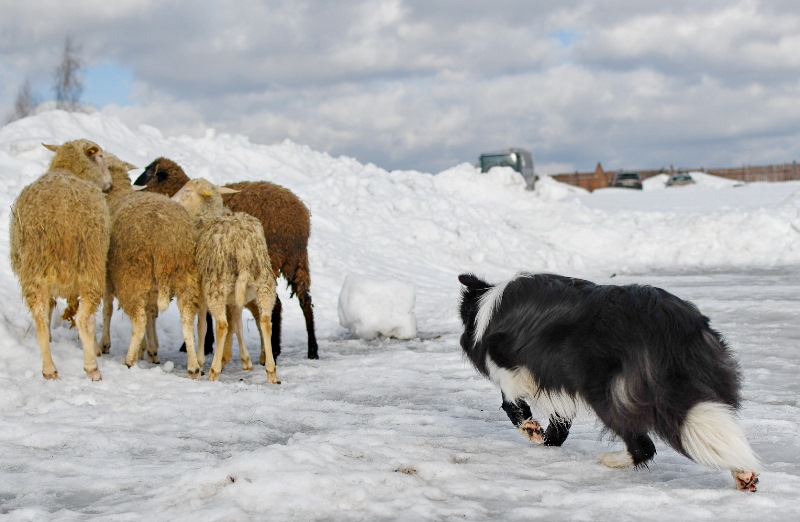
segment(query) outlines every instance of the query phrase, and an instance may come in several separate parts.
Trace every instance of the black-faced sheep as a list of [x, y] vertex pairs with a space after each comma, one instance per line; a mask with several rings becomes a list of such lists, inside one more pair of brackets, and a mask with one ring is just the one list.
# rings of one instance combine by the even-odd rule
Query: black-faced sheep
[[96, 361], [95, 314], [103, 296], [110, 234], [110, 216], [102, 190], [108, 190], [112, 183], [102, 149], [89, 140], [74, 140], [60, 146], [44, 145], [56, 153], [47, 172], [22, 190], [13, 205], [10, 220], [10, 249], [11, 265], [20, 282], [25, 301], [32, 314], [43, 364], [42, 372], [45, 379], [58, 379], [58, 373], [51, 356], [50, 345], [50, 319], [56, 298], [66, 298], [71, 305], [77, 304], [75, 319], [84, 354], [84, 370], [91, 381], [101, 380], [101, 375]]
[[105, 353], [110, 349], [110, 323], [114, 296], [131, 320], [132, 332], [125, 363], [129, 368], [135, 364], [142, 342], [146, 340], [148, 361], [158, 363], [158, 343], [154, 324], [159, 311], [166, 310], [172, 297], [176, 295], [188, 357], [187, 371], [190, 378], [198, 378], [200, 374], [194, 339], [194, 322], [199, 306], [200, 290], [195, 259], [195, 230], [193, 221], [185, 208], [161, 194], [134, 191], [127, 173], [133, 166], [109, 155], [108, 163], [113, 179], [113, 187], [107, 196], [111, 213], [111, 240], [109, 249], [106, 293], [104, 299], [104, 319], [102, 343]]
[[[214, 318], [218, 343], [209, 371], [209, 380], [218, 380], [222, 367], [223, 348], [232, 338], [233, 332], [229, 327], [229, 322], [234, 325], [241, 321], [242, 307], [249, 302], [255, 302], [257, 309], [257, 320], [265, 351], [265, 363], [268, 382], [279, 383], [270, 343], [271, 333], [271, 312], [276, 299], [275, 282], [263, 230], [260, 221], [247, 213], [229, 211], [224, 208], [221, 193], [233, 191], [223, 187], [217, 187], [206, 180], [199, 178], [187, 182], [172, 198], [186, 208], [193, 217], [197, 231], [196, 261], [202, 289], [201, 313], [206, 307]], [[240, 332], [239, 337], [243, 369], [252, 369]]]
[[[269, 249], [275, 278], [282, 274], [292, 289], [292, 294], [297, 296], [304, 316], [308, 339], [308, 359], [318, 359], [318, 347], [315, 335], [312, 300], [310, 293], [310, 276], [307, 246], [310, 232], [310, 217], [307, 207], [291, 191], [273, 183], [260, 181], [232, 183], [225, 187], [236, 189], [237, 193], [223, 195], [224, 204], [233, 211], [245, 212], [257, 218], [261, 222]], [[160, 157], [153, 161], [136, 181], [135, 185], [145, 185], [147, 190], [171, 196], [175, 194], [189, 179], [181, 167], [169, 158]], [[281, 304], [277, 299], [272, 315], [273, 332], [271, 341], [275, 358], [280, 354]], [[255, 315], [256, 311], [253, 305], [248, 304], [248, 308]], [[264, 340], [262, 340], [262, 365], [264, 354]]]

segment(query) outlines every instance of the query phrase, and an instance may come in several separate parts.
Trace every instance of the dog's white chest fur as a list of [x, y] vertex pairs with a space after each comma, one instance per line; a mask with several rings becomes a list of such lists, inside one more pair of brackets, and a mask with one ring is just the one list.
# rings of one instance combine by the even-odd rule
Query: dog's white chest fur
[[504, 369], [499, 366], [487, 355], [487, 366], [490, 380], [498, 386], [508, 401], [515, 402], [520, 399], [525, 399], [540, 413], [550, 415], [555, 414], [563, 418], [575, 418], [580, 405], [575, 399], [564, 393], [543, 392], [532, 374], [525, 368]]

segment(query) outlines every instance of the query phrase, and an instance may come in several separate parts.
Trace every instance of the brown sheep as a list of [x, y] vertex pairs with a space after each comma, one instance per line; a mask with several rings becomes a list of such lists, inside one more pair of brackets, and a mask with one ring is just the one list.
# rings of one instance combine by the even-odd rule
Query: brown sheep
[[196, 244], [194, 224], [187, 211], [179, 204], [160, 194], [133, 191], [127, 171], [133, 166], [109, 155], [109, 167], [114, 181], [112, 189], [107, 196], [111, 212], [111, 239], [108, 257], [107, 287], [104, 301], [103, 350], [107, 353], [110, 347], [110, 324], [114, 296], [130, 318], [132, 325], [131, 338], [125, 363], [129, 367], [133, 366], [144, 340], [147, 346], [148, 361], [159, 363], [155, 321], [159, 311], [166, 309], [172, 296], [177, 298], [188, 359], [187, 371], [190, 378], [199, 378], [200, 372], [194, 341], [194, 322], [199, 305], [200, 291], [194, 252]]
[[47, 172], [23, 189], [13, 204], [10, 220], [10, 249], [11, 265], [20, 282], [26, 303], [32, 314], [43, 364], [42, 372], [45, 379], [59, 379], [50, 351], [50, 320], [56, 298], [66, 298], [71, 306], [77, 304], [75, 318], [84, 354], [84, 367], [87, 377], [94, 381], [101, 380], [101, 375], [96, 361], [95, 314], [104, 293], [106, 265], [110, 238], [110, 218], [103, 191], [111, 187], [111, 180], [102, 149], [96, 144], [87, 140], [75, 140], [59, 146], [44, 145], [57, 153]]
[[[275, 363], [271, 348], [271, 313], [276, 299], [275, 282], [263, 230], [259, 220], [243, 212], [231, 212], [224, 207], [221, 193], [233, 190], [223, 187], [217, 187], [206, 180], [199, 178], [187, 182], [172, 198], [186, 208], [192, 216], [198, 232], [196, 251], [196, 261], [202, 289], [202, 310], [207, 308], [215, 320], [218, 343], [209, 371], [209, 380], [218, 380], [222, 370], [224, 349], [232, 338], [233, 332], [229, 327], [229, 321], [235, 327], [241, 320], [242, 309], [246, 303], [254, 303], [256, 307], [256, 316], [265, 352], [265, 363], [268, 382], [279, 384]], [[243, 369], [253, 369], [240, 332], [239, 338]]]
[[[261, 181], [232, 183], [225, 186], [240, 191], [236, 193], [223, 195], [224, 204], [233, 211], [245, 212], [259, 219], [263, 227], [275, 277], [282, 274], [292, 289], [292, 294], [297, 296], [304, 316], [308, 339], [308, 359], [318, 359], [318, 348], [315, 334], [312, 301], [310, 293], [310, 276], [307, 246], [310, 232], [310, 217], [307, 207], [291, 191], [273, 183]], [[151, 163], [134, 183], [147, 186], [147, 190], [171, 196], [175, 194], [189, 179], [181, 167], [169, 158], [159, 157]], [[275, 358], [280, 354], [281, 302], [277, 299], [272, 314], [273, 333], [271, 341]], [[248, 303], [248, 308], [256, 318], [256, 308]], [[262, 365], [264, 354], [262, 341]]]

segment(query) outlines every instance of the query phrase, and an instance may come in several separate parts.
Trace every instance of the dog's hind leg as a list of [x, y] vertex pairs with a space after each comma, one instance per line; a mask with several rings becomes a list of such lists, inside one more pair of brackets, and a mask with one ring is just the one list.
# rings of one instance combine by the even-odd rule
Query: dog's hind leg
[[502, 399], [503, 399], [502, 407], [511, 421], [518, 429], [523, 436], [535, 444], [542, 444], [545, 442], [544, 431], [539, 422], [532, 418], [532, 413], [527, 403], [524, 399], [520, 399], [514, 402], [509, 401], [503, 393]]
[[655, 447], [652, 441], [648, 435], [643, 433], [635, 433], [622, 436], [627, 448], [625, 451], [603, 453], [597, 458], [601, 463], [612, 468], [641, 467], [647, 467], [647, 463], [651, 460], [656, 453]]

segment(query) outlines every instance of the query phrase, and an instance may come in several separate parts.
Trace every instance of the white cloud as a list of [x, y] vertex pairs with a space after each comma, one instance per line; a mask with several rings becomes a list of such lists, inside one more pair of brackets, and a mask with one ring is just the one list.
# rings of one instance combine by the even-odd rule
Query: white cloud
[[792, 1], [685, 2], [564, 2], [553, 5], [518, 0], [493, 3], [459, 0], [418, 0], [315, 2], [307, 0], [162, 2], [38, 2], [36, 8], [20, 2], [6, 2], [0, 28], [1, 106], [10, 107], [18, 85], [28, 75], [38, 90], [46, 93], [61, 44], [68, 33], [78, 37], [89, 65], [113, 60], [134, 74], [133, 108], [111, 108], [129, 123], [149, 123], [168, 133], [201, 134], [205, 125], [270, 144], [288, 138], [334, 154], [345, 154], [386, 167], [438, 171], [463, 161], [473, 161], [482, 150], [516, 145], [531, 148], [540, 167], [591, 170], [599, 160], [608, 168], [750, 164], [792, 161], [800, 151], [796, 128], [800, 109], [800, 15]]

